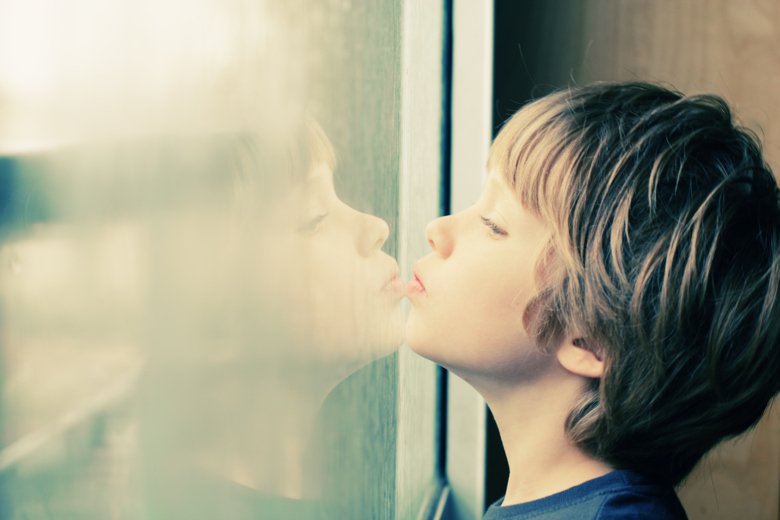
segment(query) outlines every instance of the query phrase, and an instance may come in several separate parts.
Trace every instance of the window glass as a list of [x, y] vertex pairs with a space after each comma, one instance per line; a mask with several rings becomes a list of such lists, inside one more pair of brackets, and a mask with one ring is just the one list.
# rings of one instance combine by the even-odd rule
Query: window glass
[[75, 1], [66, 5], [50, 0], [0, 0], [0, 343], [0, 518], [321, 518], [407, 518], [416, 515], [437, 490], [436, 369], [403, 347], [403, 280], [425, 243], [422, 225], [437, 214], [441, 148], [441, 7], [406, 7], [402, 2], [193, 0]]

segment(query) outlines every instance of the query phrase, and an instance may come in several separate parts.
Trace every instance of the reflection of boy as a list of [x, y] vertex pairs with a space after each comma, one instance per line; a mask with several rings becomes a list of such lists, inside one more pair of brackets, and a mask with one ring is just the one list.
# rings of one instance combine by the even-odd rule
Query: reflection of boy
[[[506, 398], [488, 385], [487, 404], [503, 407], [496, 415], [512, 471], [506, 497], [489, 508], [485, 519], [547, 518], [686, 518], [671, 487], [679, 484], [712, 446], [753, 426], [780, 388], [780, 301], [777, 297], [780, 274], [780, 212], [777, 185], [753, 135], [733, 123], [729, 108], [721, 98], [706, 95], [688, 96], [646, 83], [597, 84], [554, 93], [523, 108], [504, 125], [492, 148], [487, 168], [502, 179], [522, 206], [548, 225], [551, 237], [535, 265], [539, 290], [524, 309], [523, 324], [539, 349], [553, 355], [566, 372], [582, 377], [584, 391], [563, 416], [548, 415], [565, 431], [566, 442], [593, 463], [569, 468], [569, 475], [587, 475], [577, 480], [565, 479], [539, 496], [532, 476], [523, 473], [536, 461], [512, 456], [539, 424], [539, 417], [525, 417], [535, 404], [518, 399], [507, 413]], [[530, 384], [544, 386], [544, 377]], [[527, 423], [528, 429], [511, 429]]]

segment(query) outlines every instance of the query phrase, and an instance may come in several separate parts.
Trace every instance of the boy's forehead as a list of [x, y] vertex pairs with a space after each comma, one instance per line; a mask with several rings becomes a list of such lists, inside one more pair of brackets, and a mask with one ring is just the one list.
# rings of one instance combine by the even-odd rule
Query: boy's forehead
[[481, 183], [484, 189], [484, 187], [491, 175], [491, 170], [490, 170], [486, 168], [482, 171], [481, 176]]
[[333, 184], [333, 169], [329, 163], [325, 161], [320, 161], [313, 164], [308, 174], [304, 180], [305, 184]]
[[483, 184], [483, 192], [482, 196], [484, 203], [490, 206], [492, 210], [505, 218], [515, 215], [520, 208], [519, 202], [514, 194], [500, 174], [496, 173], [487, 175]]
[[482, 184], [483, 190], [492, 189], [499, 189], [502, 182], [502, 175], [498, 172], [494, 170], [485, 171], [482, 175]]
[[524, 211], [529, 211], [537, 217], [540, 217], [539, 211], [528, 206], [523, 200], [516, 186], [512, 185], [510, 180], [503, 172], [498, 169], [493, 169], [485, 174], [483, 185], [483, 194], [495, 205], [505, 208], [510, 213], [519, 210]]
[[516, 194], [512, 187], [510, 187], [506, 178], [501, 172], [494, 170], [486, 173], [483, 178], [483, 190], [484, 192], [511, 198], [514, 201], [519, 202]]

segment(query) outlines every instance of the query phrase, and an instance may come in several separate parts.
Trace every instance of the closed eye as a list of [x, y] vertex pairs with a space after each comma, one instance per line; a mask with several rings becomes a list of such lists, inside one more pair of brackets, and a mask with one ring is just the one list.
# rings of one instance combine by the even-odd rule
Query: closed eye
[[313, 217], [297, 228], [298, 232], [305, 235], [309, 235], [313, 234], [317, 231], [322, 221], [328, 216], [327, 212]]
[[480, 217], [484, 225], [485, 225], [490, 229], [492, 233], [498, 236], [502, 236], [503, 237], [508, 236], [508, 232], [499, 226], [491, 220], [485, 217]]

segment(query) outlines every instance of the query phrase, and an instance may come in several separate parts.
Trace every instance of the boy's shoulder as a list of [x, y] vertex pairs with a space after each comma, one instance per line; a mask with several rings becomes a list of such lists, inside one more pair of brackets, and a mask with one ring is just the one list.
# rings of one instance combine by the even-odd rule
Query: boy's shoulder
[[547, 497], [529, 502], [509, 506], [501, 507], [502, 499], [490, 506], [483, 520], [518, 520], [522, 519], [551, 520], [577, 519], [586, 520], [628, 519], [683, 520], [687, 517], [672, 487], [657, 483], [637, 473], [626, 470], [615, 470], [605, 475]]

